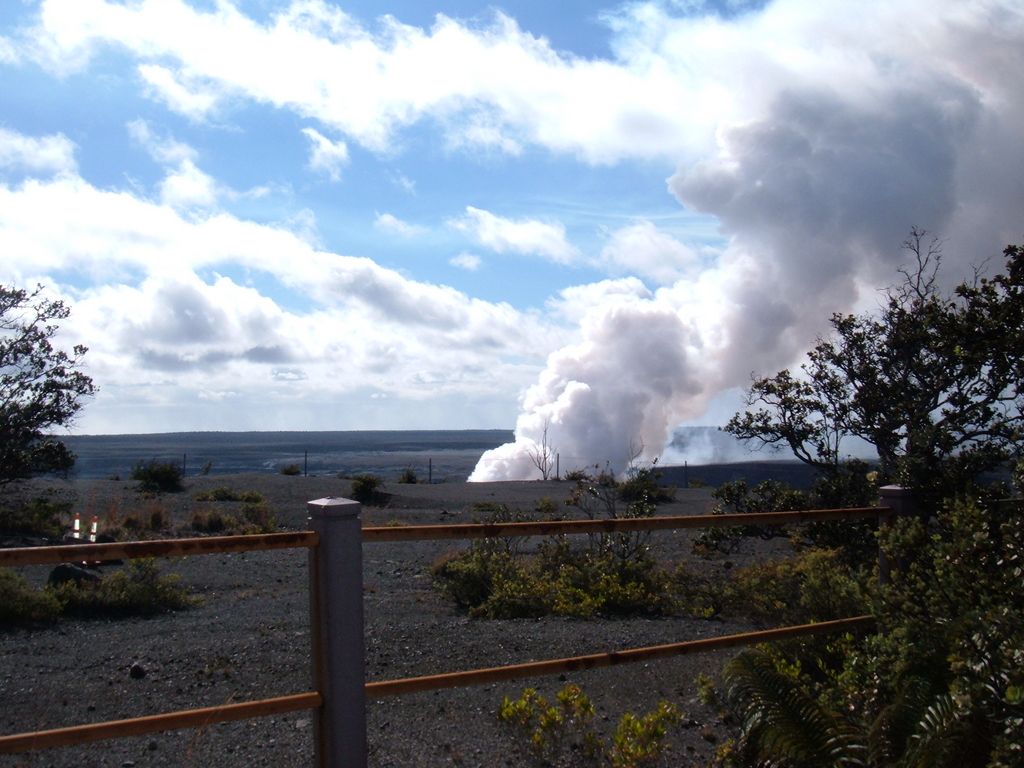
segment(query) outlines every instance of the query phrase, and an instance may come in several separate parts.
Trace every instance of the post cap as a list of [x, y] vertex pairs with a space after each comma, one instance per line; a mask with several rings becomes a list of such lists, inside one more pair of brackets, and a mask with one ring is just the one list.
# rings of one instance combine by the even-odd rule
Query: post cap
[[310, 517], [323, 518], [350, 518], [357, 517], [361, 510], [361, 504], [357, 501], [339, 497], [327, 497], [307, 502], [307, 510]]

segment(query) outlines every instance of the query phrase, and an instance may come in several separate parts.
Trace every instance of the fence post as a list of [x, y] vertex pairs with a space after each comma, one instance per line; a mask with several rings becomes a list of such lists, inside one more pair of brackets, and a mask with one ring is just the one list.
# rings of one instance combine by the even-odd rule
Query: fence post
[[313, 686], [323, 697], [323, 706], [314, 712], [314, 765], [318, 768], [367, 768], [362, 560], [362, 539], [359, 503], [348, 499], [324, 498], [308, 502], [309, 529], [319, 534], [319, 545], [309, 550], [309, 569]]
[[[893, 513], [879, 518], [880, 527], [886, 528], [892, 525], [897, 517], [915, 514], [917, 510], [913, 490], [896, 485], [890, 485], [879, 488], [880, 497], [879, 502], [880, 506], [890, 507]], [[889, 580], [891, 569], [891, 565], [888, 555], [880, 546], [879, 551], [879, 585], [886, 584]], [[901, 568], [901, 558], [897, 558], [897, 569]]]

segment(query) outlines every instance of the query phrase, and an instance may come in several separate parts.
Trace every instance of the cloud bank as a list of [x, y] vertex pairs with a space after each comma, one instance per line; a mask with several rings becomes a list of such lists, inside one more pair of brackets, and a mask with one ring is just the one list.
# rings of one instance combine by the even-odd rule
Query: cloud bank
[[[604, 246], [592, 253], [573, 243], [563, 223], [544, 210], [525, 215], [465, 199], [444, 218], [478, 247], [597, 272], [554, 294], [542, 311], [526, 311], [409, 277], [364, 258], [316, 248], [315, 225], [257, 223], [224, 213], [217, 204], [236, 193], [217, 183], [190, 149], [137, 127], [133, 136], [166, 170], [152, 197], [93, 186], [77, 175], [73, 144], [61, 133], [42, 137], [0, 132], [0, 163], [28, 177], [0, 185], [0, 241], [17, 277], [78, 272], [93, 278], [75, 297], [81, 322], [72, 332], [103, 339], [93, 345], [106, 375], [128, 387], [123, 360], [136, 360], [152, 394], [172, 375], [213, 399], [257, 375], [281, 385], [274, 397], [321, 400], [366, 387], [413, 397], [521, 394], [516, 442], [484, 456], [473, 479], [533, 477], [528, 455], [546, 426], [567, 467], [610, 460], [617, 469], [641, 446], [645, 460], [660, 454], [678, 423], [698, 416], [721, 394], [797, 361], [833, 312], [873, 306], [876, 288], [894, 280], [901, 241], [915, 224], [945, 237], [949, 281], [1021, 237], [1024, 188], [1024, 12], [1014, 0], [869, 0], [865, 2], [778, 0], [726, 18], [697, 3], [674, 15], [657, 3], [631, 3], [608, 15], [612, 56], [590, 59], [560, 52], [501, 13], [478, 25], [439, 15], [428, 30], [383, 16], [372, 30], [326, 1], [292, 2], [258, 22], [227, 2], [196, 8], [180, 0], [43, 0], [36, 25], [0, 44], [2, 61], [35, 62], [59, 76], [84, 71], [107, 50], [131, 59], [140, 92], [194, 123], [215, 122], [239, 104], [261, 104], [302, 118], [311, 169], [343, 184], [357, 149], [383, 158], [399, 155], [412, 125], [436, 125], [445, 152], [524, 158], [534, 152], [593, 166], [662, 164], [669, 194], [685, 209], [717, 218], [725, 247], [710, 249], [641, 216], [604, 230]], [[269, 275], [308, 308], [296, 311], [247, 284], [243, 275]], [[417, 235], [413, 226], [386, 212], [375, 223], [392, 234]], [[442, 260], [472, 272], [482, 261], [455, 249]], [[400, 173], [391, 183], [416, 190]]]
[[[0, 183], [0, 252], [4, 252], [4, 279], [23, 285], [44, 280], [74, 303], [73, 317], [62, 327], [62, 340], [89, 345], [89, 373], [104, 386], [96, 403], [86, 410], [100, 412], [108, 429], [127, 428], [132, 417], [126, 405], [157, 409], [194, 398], [209, 401], [228, 395], [286, 406], [305, 400], [324, 403], [368, 390], [396, 393], [411, 402], [455, 396], [488, 400], [498, 391], [510, 399], [536, 372], [537, 339], [548, 339], [549, 352], [571, 337], [538, 314], [519, 311], [509, 305], [478, 300], [446, 286], [415, 281], [364, 258], [321, 251], [288, 226], [256, 224], [216, 210], [183, 209], [182, 204], [198, 202], [194, 192], [177, 186], [177, 198], [169, 199], [167, 179], [160, 187], [160, 199], [150, 200], [131, 192], [100, 190], [72, 173], [49, 179], [28, 179], [18, 184]], [[257, 289], [221, 272], [270, 277], [300, 298], [301, 308], [289, 310]], [[176, 428], [211, 428], [195, 399], [189, 416], [178, 415]], [[30, 147], [59, 145], [61, 136], [19, 142]], [[195, 168], [187, 158], [180, 167]], [[64, 277], [54, 286], [53, 275]]]

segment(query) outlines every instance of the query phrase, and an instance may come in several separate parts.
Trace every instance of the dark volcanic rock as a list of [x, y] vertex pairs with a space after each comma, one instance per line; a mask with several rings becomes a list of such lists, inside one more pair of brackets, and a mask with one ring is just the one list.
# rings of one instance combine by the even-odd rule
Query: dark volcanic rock
[[81, 566], [70, 563], [64, 563], [55, 567], [50, 574], [48, 578], [48, 583], [54, 586], [58, 586], [65, 583], [72, 582], [79, 584], [86, 582], [97, 583], [101, 580], [101, 576]]

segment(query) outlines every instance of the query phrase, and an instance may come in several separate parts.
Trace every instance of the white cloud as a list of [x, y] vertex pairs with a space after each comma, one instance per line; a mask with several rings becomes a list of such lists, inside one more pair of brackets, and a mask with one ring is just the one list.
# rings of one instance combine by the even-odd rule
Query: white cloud
[[416, 182], [410, 179], [401, 173], [389, 174], [389, 177], [393, 183], [411, 195], [416, 195]]
[[347, 163], [349, 158], [347, 146], [344, 141], [333, 142], [312, 128], [304, 128], [301, 132], [309, 138], [312, 144], [310, 152], [309, 169], [326, 172], [332, 180], [337, 181], [341, 176], [341, 168]]
[[11, 167], [34, 171], [50, 171], [60, 173], [74, 173], [78, 169], [74, 155], [76, 145], [61, 133], [37, 138], [0, 128], [0, 167]]
[[[132, 140], [144, 148], [153, 159], [167, 167], [165, 177], [158, 185], [159, 196], [162, 203], [171, 207], [185, 209], [203, 208], [208, 209], [216, 206], [219, 197], [239, 197], [234, 191], [217, 183], [214, 178], [197, 167], [195, 162], [199, 153], [192, 147], [169, 136], [158, 137], [148, 122], [140, 118], [127, 123], [128, 133]], [[251, 197], [261, 197], [268, 191], [264, 188], [256, 188], [245, 194]]]
[[491, 26], [477, 30], [440, 14], [429, 32], [384, 16], [380, 34], [371, 32], [325, 1], [301, 0], [261, 25], [226, 2], [209, 11], [195, 9], [181, 0], [145, 0], [128, 6], [97, 0], [45, 0], [35, 48], [37, 57], [63, 69], [81, 65], [98, 46], [111, 43], [123, 46], [140, 58], [139, 72], [151, 94], [188, 117], [203, 118], [227, 98], [246, 98], [288, 109], [332, 127], [375, 152], [389, 149], [396, 131], [428, 115], [443, 123], [453, 144], [481, 145], [516, 154], [528, 142], [579, 155], [593, 162], [612, 162], [623, 157], [676, 155], [696, 132], [710, 140], [715, 125], [706, 108], [721, 99], [721, 88], [693, 82], [685, 72], [704, 52], [699, 45], [679, 63], [662, 52], [631, 52], [615, 61], [587, 60], [558, 55], [546, 41], [521, 31], [513, 20], [497, 12]]
[[611, 273], [632, 273], [649, 278], [660, 284], [671, 284], [679, 280], [695, 276], [701, 266], [699, 258], [690, 247], [659, 229], [649, 221], [640, 221], [635, 224], [621, 228], [611, 233], [609, 239], [600, 254], [599, 265]]
[[417, 225], [413, 225], [401, 220], [389, 213], [384, 213], [377, 216], [374, 225], [376, 229], [386, 232], [397, 234], [404, 237], [415, 237], [423, 234], [427, 232], [427, 228]]
[[0, 35], [0, 63], [13, 65], [18, 63], [19, 57], [15, 44], [8, 38]]
[[183, 160], [177, 169], [169, 171], [159, 185], [160, 199], [164, 204], [177, 208], [210, 208], [216, 205], [218, 193], [218, 185], [212, 177], [199, 169], [191, 160]]
[[449, 263], [453, 265], [469, 271], [474, 271], [478, 270], [482, 262], [480, 257], [469, 253], [462, 253], [452, 258]]
[[[53, 274], [72, 275], [77, 288], [64, 290], [74, 315], [62, 327], [62, 341], [89, 345], [89, 373], [102, 385], [102, 395], [84, 413], [83, 428], [124, 429], [124, 409], [131, 409], [136, 429], [208, 428], [223, 418], [199, 403], [231, 403], [232, 428], [272, 428], [261, 416], [269, 412], [297, 414], [308, 429], [331, 423], [367, 428], [354, 412], [339, 422], [327, 422], [327, 414], [347, 414], [342, 404], [368, 389], [393, 395], [395, 403], [423, 400], [485, 403], [488, 414], [504, 408], [539, 370], [539, 359], [571, 338], [571, 332], [534, 313], [472, 298], [449, 287], [414, 281], [367, 259], [324, 252], [286, 229], [241, 220], [219, 211], [199, 218], [130, 193], [97, 189], [75, 175], [46, 180], [30, 179], [16, 187], [0, 184], [0, 247], [10, 279], [22, 285], [42, 279], [58, 291]], [[264, 275], [263, 285], [277, 286], [306, 302], [302, 311], [283, 308], [271, 295], [222, 277], [200, 277], [233, 268]], [[312, 402], [325, 403], [317, 420], [301, 416]], [[538, 364], [505, 363], [526, 358]]]
[[162, 101], [172, 110], [196, 120], [203, 120], [214, 111], [219, 100], [226, 95], [223, 89], [212, 87], [209, 82], [201, 78], [190, 77], [180, 72], [175, 72], [163, 66], [155, 65], [139, 65], [138, 70], [140, 76], [146, 84], [145, 90], [148, 95]]
[[[441, 15], [427, 31], [385, 16], [376, 34], [323, 0], [299, 0], [261, 24], [225, 1], [203, 11], [178, 0], [145, 0], [127, 5], [101, 0], [44, 0], [30, 51], [39, 59], [61, 68], [80, 66], [99, 45], [119, 44], [141, 60], [139, 71], [153, 93], [184, 114], [201, 118], [226, 99], [245, 98], [287, 109], [326, 125], [377, 152], [391, 148], [397, 130], [428, 116], [441, 122], [454, 143], [482, 144], [515, 153], [528, 143], [600, 163], [641, 156], [693, 161], [715, 146], [718, 129], [762, 116], [779, 95], [795, 89], [840, 94], [864, 108], [878, 103], [895, 87], [913, 86], [937, 77], [968, 82], [992, 104], [1019, 93], [1019, 9], [1012, 3], [987, 0], [966, 5], [960, 0], [878, 0], [853, 4], [835, 0], [813, 3], [779, 0], [729, 19], [695, 12], [673, 17], [655, 3], [633, 3], [606, 17], [614, 31], [611, 59], [582, 59], [559, 53], [499, 12], [490, 26], [478, 29]], [[984, 42], [994, 24], [1004, 30], [999, 46]]]
[[187, 160], [194, 161], [199, 157], [195, 149], [188, 145], [177, 141], [170, 137], [158, 138], [154, 133], [148, 122], [140, 118], [130, 122], [127, 125], [129, 136], [146, 150], [155, 161], [168, 165], [180, 163]]
[[543, 256], [559, 263], [571, 263], [579, 257], [579, 251], [566, 240], [565, 226], [557, 222], [550, 223], [532, 219], [513, 220], [495, 215], [487, 211], [467, 206], [465, 216], [448, 221], [451, 226], [466, 233], [482, 245], [500, 253], [510, 252]]

